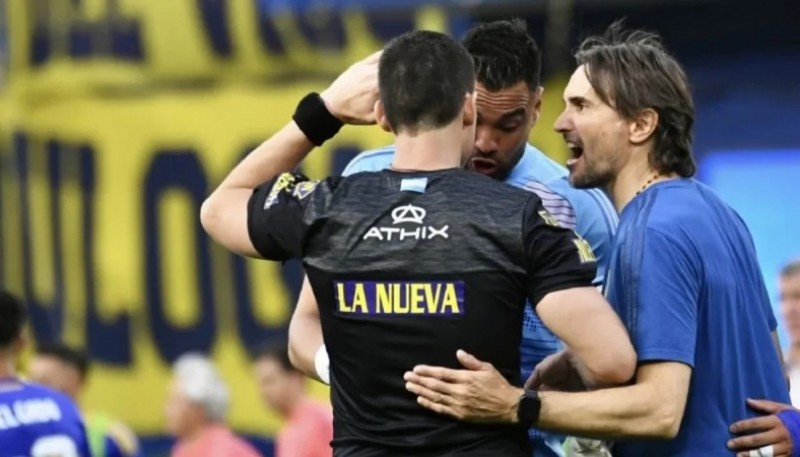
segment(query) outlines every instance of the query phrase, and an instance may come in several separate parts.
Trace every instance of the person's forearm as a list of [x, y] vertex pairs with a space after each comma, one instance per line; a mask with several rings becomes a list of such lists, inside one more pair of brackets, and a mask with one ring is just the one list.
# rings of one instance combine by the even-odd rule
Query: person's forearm
[[313, 145], [294, 122], [290, 122], [282, 130], [259, 146], [237, 165], [205, 201], [201, 207], [200, 218], [204, 229], [216, 242], [239, 254], [252, 257], [261, 257], [250, 240], [247, 230], [247, 204], [255, 188], [282, 173], [293, 170], [311, 150]]
[[318, 349], [323, 345], [323, 340], [321, 324], [318, 316], [298, 315], [294, 315], [290, 323], [289, 330], [289, 355], [291, 363], [299, 370], [313, 379], [320, 380], [320, 377], [316, 370], [315, 361]]
[[562, 432], [579, 436], [610, 438], [640, 437], [663, 438], [675, 437], [681, 419], [675, 418], [672, 410], [665, 406], [666, 402], [659, 401], [657, 392], [649, 386], [644, 384], [585, 392], [572, 393], [548, 391], [540, 392], [542, 407], [536, 427], [542, 429]]
[[591, 389], [598, 389], [602, 388], [615, 387], [620, 385], [619, 383], [613, 384], [595, 379], [587, 368], [585, 364], [572, 353], [568, 347], [565, 350], [570, 359], [571, 364], [576, 374], [575, 378], [579, 379], [582, 383], [582, 386], [575, 384], [572, 390], [575, 391]]
[[294, 170], [312, 150], [314, 146], [292, 120], [272, 137], [265, 141], [243, 159], [228, 175], [219, 186], [220, 189], [227, 188], [234, 188], [253, 189], [280, 174]]

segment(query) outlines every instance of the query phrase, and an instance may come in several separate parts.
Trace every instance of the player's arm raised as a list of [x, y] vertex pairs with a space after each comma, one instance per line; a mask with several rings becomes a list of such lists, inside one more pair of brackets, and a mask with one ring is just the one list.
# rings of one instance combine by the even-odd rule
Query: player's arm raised
[[374, 122], [373, 110], [378, 97], [377, 72], [379, 52], [349, 67], [327, 90], [318, 96], [310, 95], [299, 104], [293, 120], [276, 134], [261, 144], [238, 164], [206, 200], [201, 207], [201, 222], [207, 233], [217, 242], [236, 253], [252, 257], [262, 257], [251, 240], [248, 230], [248, 205], [255, 189], [264, 183], [274, 179], [282, 173], [294, 170], [312, 149], [334, 135], [344, 122], [366, 124]]
[[591, 385], [615, 385], [627, 382], [632, 378], [636, 367], [636, 355], [627, 332], [620, 319], [596, 288], [591, 285], [596, 271], [596, 261], [588, 243], [573, 232], [560, 228], [539, 202], [532, 201], [526, 213], [526, 231], [525, 238], [531, 271], [529, 296], [544, 324], [566, 344], [571, 358], [575, 359], [582, 377]]
[[264, 142], [242, 160], [202, 204], [200, 215], [202, 225], [205, 230], [217, 243], [238, 254], [250, 257], [262, 257], [251, 240], [248, 229], [248, 205], [255, 189], [262, 184], [271, 180], [282, 173], [291, 171], [301, 162], [314, 146], [294, 122], [290, 122], [274, 136]]

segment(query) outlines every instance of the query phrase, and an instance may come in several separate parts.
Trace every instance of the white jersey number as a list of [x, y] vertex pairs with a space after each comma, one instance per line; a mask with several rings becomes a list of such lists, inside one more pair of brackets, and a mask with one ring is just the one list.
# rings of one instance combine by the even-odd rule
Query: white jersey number
[[34, 443], [31, 449], [31, 457], [80, 457], [76, 444], [68, 435], [52, 435], [40, 438]]

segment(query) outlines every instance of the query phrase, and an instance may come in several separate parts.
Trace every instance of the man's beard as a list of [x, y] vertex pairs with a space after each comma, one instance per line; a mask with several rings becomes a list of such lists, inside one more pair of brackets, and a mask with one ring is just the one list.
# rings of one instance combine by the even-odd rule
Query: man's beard
[[569, 182], [572, 187], [579, 189], [602, 188], [606, 188], [610, 182], [612, 182], [615, 177], [613, 172], [613, 168], [610, 164], [606, 163], [602, 166], [598, 166], [589, 163], [584, 156], [582, 166], [578, 173], [570, 171], [569, 178]]
[[506, 166], [498, 165], [496, 169], [491, 173], [487, 175], [493, 179], [501, 182], [506, 180], [510, 175], [514, 169], [519, 163], [525, 151], [528, 142], [523, 142], [514, 154], [513, 158]]

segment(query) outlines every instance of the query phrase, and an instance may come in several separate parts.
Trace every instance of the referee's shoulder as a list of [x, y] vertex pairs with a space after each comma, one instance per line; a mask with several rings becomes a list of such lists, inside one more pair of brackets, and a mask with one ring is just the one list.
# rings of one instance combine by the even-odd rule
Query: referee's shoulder
[[528, 191], [498, 180], [473, 172], [465, 170], [457, 175], [457, 179], [456, 184], [461, 191], [470, 194], [472, 200], [476, 202], [500, 202], [505, 205], [510, 204], [525, 206], [530, 201], [537, 203], [541, 201], [541, 197], [534, 192]]
[[367, 171], [378, 171], [387, 168], [391, 163], [395, 153], [395, 147], [392, 145], [380, 148], [364, 151], [355, 156], [347, 165], [341, 174], [345, 176], [352, 174]]

